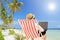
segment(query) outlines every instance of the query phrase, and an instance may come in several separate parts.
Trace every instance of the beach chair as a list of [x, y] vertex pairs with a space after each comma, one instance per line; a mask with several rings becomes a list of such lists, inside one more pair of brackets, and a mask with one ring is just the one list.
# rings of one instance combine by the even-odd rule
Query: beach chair
[[19, 24], [22, 26], [22, 30], [23, 30], [27, 38], [35, 38], [39, 37], [39, 35], [36, 29], [35, 24], [35, 20], [18, 20]]

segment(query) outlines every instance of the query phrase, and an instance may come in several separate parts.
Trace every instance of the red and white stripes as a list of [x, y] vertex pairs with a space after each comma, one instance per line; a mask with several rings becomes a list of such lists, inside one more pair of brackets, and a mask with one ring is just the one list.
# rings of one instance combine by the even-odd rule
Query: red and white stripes
[[22, 25], [22, 28], [28, 38], [35, 38], [39, 37], [38, 33], [36, 29], [35, 22], [34, 20], [21, 20], [17, 21], [20, 22], [18, 23]]

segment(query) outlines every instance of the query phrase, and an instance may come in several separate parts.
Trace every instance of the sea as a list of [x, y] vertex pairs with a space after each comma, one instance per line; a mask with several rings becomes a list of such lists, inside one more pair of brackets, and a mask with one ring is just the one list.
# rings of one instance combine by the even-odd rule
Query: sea
[[46, 39], [49, 40], [60, 40], [60, 28], [49, 28], [46, 33]]

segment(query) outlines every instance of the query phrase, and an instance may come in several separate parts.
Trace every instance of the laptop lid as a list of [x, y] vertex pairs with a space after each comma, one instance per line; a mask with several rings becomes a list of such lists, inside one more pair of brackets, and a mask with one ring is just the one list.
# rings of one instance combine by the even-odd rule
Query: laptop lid
[[39, 24], [46, 32], [48, 27], [48, 22], [39, 22]]

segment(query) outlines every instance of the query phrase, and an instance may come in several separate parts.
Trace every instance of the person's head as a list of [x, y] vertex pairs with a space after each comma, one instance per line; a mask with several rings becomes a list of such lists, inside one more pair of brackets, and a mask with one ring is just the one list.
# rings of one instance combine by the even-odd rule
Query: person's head
[[34, 15], [32, 13], [28, 13], [30, 14], [27, 14], [26, 19], [35, 19]]

